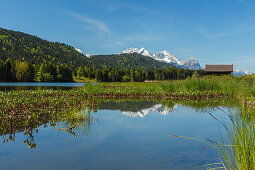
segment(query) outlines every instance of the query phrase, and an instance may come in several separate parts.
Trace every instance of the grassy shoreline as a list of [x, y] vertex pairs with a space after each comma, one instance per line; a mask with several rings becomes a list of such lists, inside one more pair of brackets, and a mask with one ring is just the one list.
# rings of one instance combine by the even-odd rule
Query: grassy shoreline
[[[97, 110], [98, 103], [102, 101], [149, 100], [161, 103], [169, 108], [173, 107], [175, 103], [182, 104], [193, 108], [200, 109], [212, 108], [220, 106], [224, 106], [229, 107], [234, 106], [238, 106], [238, 112], [241, 118], [249, 117], [248, 121], [241, 121], [232, 136], [232, 130], [229, 134], [230, 138], [217, 149], [225, 169], [238, 169], [254, 167], [254, 155], [255, 151], [254, 134], [254, 114], [255, 88], [255, 77], [253, 76], [234, 77], [230, 76], [212, 77], [207, 77], [196, 79], [177, 80], [164, 82], [140, 82], [118, 83], [99, 83], [95, 84], [89, 83], [82, 87], [71, 90], [40, 90], [0, 91], [0, 135], [6, 135], [4, 140], [14, 140], [15, 132], [25, 130], [28, 135], [30, 133], [45, 122], [49, 122], [54, 124], [59, 121], [64, 121], [71, 127], [78, 125], [83, 126], [83, 120], [88, 120], [86, 126], [90, 124], [90, 110]], [[35, 147], [34, 141], [27, 141], [28, 147]], [[230, 153], [225, 148], [229, 143], [233, 146]], [[83, 110], [87, 110], [86, 114], [82, 116]], [[244, 154], [246, 159], [241, 159]], [[243, 109], [252, 110], [248, 112]], [[246, 106], [247, 103], [252, 106]], [[214, 148], [219, 146], [215, 144]], [[250, 157], [253, 161], [249, 161]], [[245, 147], [247, 144], [249, 148]], [[246, 126], [248, 129], [246, 132]]]
[[115, 100], [122, 99], [131, 100], [135, 99], [148, 100], [157, 100], [164, 101], [168, 100], [187, 101], [220, 100], [236, 100], [240, 104], [254, 106], [255, 92], [255, 76], [231, 77], [233, 76], [222, 76], [220, 77], [206, 77], [198, 79], [193, 79], [179, 80], [164, 82], [152, 82], [148, 83], [144, 82], [114, 83], [98, 83], [96, 84], [88, 83], [83, 87], [78, 88], [71, 90], [23, 90], [17, 91], [13, 90], [9, 91], [0, 91], [0, 114], [2, 118], [10, 116], [23, 115], [21, 114], [29, 115], [33, 113], [54, 113], [60, 110], [64, 110], [70, 107], [77, 107], [77, 105], [81, 107], [86, 101], [102, 99], [111, 99]]
[[[51, 103], [50, 99], [52, 98], [56, 103], [61, 102], [62, 98], [53, 98], [57, 96], [68, 98], [73, 102], [79, 101], [81, 97], [83, 99], [92, 97], [94, 98], [119, 99], [123, 98], [132, 99], [159, 99], [190, 100], [199, 100], [218, 99], [225, 98], [238, 100], [242, 103], [254, 104], [255, 99], [255, 75], [247, 76], [237, 77], [229, 76], [213, 77], [213, 76], [196, 79], [176, 80], [164, 82], [134, 82], [120, 83], [116, 82], [112, 83], [98, 83], [96, 84], [88, 83], [83, 87], [78, 88], [71, 90], [23, 90], [17, 91], [13, 90], [7, 91], [0, 91], [0, 102], [3, 108], [10, 105], [14, 106], [20, 103], [39, 102], [47, 103], [47, 102]], [[38, 101], [38, 98], [43, 98], [43, 101]]]
[[139, 98], [143, 97], [148, 98], [152, 97], [166, 99], [187, 99], [194, 100], [222, 98], [223, 97], [231, 98], [235, 98], [240, 100], [240, 102], [247, 103], [247, 101], [252, 104], [255, 100], [255, 76], [253, 75], [251, 76], [234, 77], [232, 76], [222, 76], [218, 77], [208, 76], [203, 78], [197, 79], [176, 80], [163, 82], [145, 82], [111, 83], [99, 83], [96, 85], [87, 84], [83, 89], [86, 91], [85, 93], [95, 96], [104, 97], [139, 97]]

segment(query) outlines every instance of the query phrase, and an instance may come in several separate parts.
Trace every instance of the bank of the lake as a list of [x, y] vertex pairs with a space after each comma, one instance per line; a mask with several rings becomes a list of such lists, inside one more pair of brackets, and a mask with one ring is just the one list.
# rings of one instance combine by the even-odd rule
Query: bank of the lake
[[164, 99], [187, 100], [193, 101], [194, 100], [229, 99], [234, 99], [242, 103], [246, 103], [253, 104], [255, 95], [255, 80], [254, 76], [232, 77], [234, 76], [223, 76], [219, 77], [206, 77], [198, 79], [191, 79], [162, 82], [141, 82], [119, 83], [101, 83], [95, 84], [87, 83], [85, 86], [74, 89], [68, 90], [23, 90], [17, 91], [13, 90], [0, 92], [1, 110], [15, 108], [22, 104], [26, 104], [31, 105], [31, 103], [44, 104], [49, 106], [56, 107], [61, 103], [68, 102], [74, 103], [84, 99], [92, 98], [111, 99], [148, 99], [152, 100], [157, 99], [161, 100]]
[[68, 90], [75, 89], [79, 87], [81, 87], [85, 85], [85, 83], [69, 82], [0, 82], [0, 91], [21, 90], [45, 90], [49, 89], [60, 90]]
[[221, 97], [233, 98], [237, 99], [243, 102], [247, 101], [251, 102], [254, 101], [255, 93], [255, 78], [254, 74], [249, 76], [234, 77], [232, 76], [208, 76], [198, 79], [175, 80], [162, 82], [150, 82], [116, 83], [100, 83], [96, 85], [87, 84], [84, 89], [88, 94], [100, 97], [131, 97], [140, 98], [138, 97], [157, 98], [163, 98], [186, 99], [196, 100], [202, 99], [223, 98]]
[[[230, 168], [225, 169], [235, 169], [236, 166], [245, 167], [252, 167], [255, 163], [250, 161], [254, 159], [255, 147], [253, 140], [254, 138], [254, 106], [239, 105], [249, 102], [253, 105], [254, 97], [254, 77], [250, 76], [239, 77], [225, 76], [221, 77], [206, 77], [198, 79], [192, 79], [161, 82], [102, 83], [94, 84], [88, 83], [84, 86], [69, 90], [56, 90], [52, 89], [34, 90], [13, 90], [0, 92], [0, 131], [3, 138], [4, 142], [15, 140], [15, 134], [24, 131], [28, 139], [25, 139], [25, 143], [31, 148], [36, 147], [33, 135], [44, 126], [57, 126], [61, 131], [65, 131], [73, 136], [78, 137], [73, 130], [78, 129], [84, 130], [89, 128], [94, 119], [90, 114], [92, 110], [96, 112], [98, 108], [103, 108], [113, 110], [124, 110], [123, 114], [131, 116], [140, 115], [142, 117], [147, 114], [148, 110], [147, 106], [152, 105], [154, 109], [159, 109], [161, 114], [170, 112], [180, 105], [207, 113], [210, 112], [209, 117], [214, 118], [216, 109], [224, 114], [229, 111], [229, 108], [233, 108], [233, 112], [241, 119], [237, 121], [238, 124], [233, 123], [234, 128], [238, 126], [243, 131], [236, 130], [234, 133], [230, 132], [230, 139], [221, 145], [208, 141], [219, 153], [222, 163], [220, 164]], [[173, 136], [183, 135], [177, 131], [169, 131], [169, 135], [174, 134]], [[231, 142], [231, 149], [234, 153], [229, 153], [227, 148]], [[191, 134], [185, 135], [188, 137], [195, 137]], [[228, 135], [224, 134], [224, 142]], [[113, 116], [108, 118], [111, 120], [116, 117]], [[166, 112], [161, 108], [168, 108]], [[140, 104], [132, 104], [132, 102], [137, 102]], [[204, 166], [205, 162], [198, 164]], [[247, 149], [242, 146], [249, 146]], [[222, 146], [217, 150], [218, 145]], [[102, 147], [108, 145], [104, 143]], [[246, 159], [242, 159], [244, 154]], [[107, 102], [104, 106], [101, 104]], [[186, 145], [188, 142], [182, 142]], [[213, 158], [205, 156], [204, 158]], [[230, 110], [229, 116], [232, 115]], [[211, 163], [219, 163], [217, 161]], [[189, 167], [193, 167], [190, 163]], [[144, 108], [139, 108], [144, 105]], [[228, 155], [220, 154], [227, 153]], [[59, 122], [61, 126], [57, 125]], [[222, 140], [218, 138], [218, 141]], [[125, 146], [130, 147], [130, 145]]]

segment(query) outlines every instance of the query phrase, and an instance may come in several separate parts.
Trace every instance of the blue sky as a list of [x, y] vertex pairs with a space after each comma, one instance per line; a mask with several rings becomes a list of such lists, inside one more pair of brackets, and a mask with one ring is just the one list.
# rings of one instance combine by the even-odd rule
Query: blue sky
[[85, 53], [98, 54], [105, 54], [118, 53], [127, 48], [135, 47], [140, 48], [144, 47], [152, 52], [157, 52], [163, 50], [167, 50], [181, 59], [186, 59], [194, 55], [198, 59], [202, 66], [206, 64], [234, 64], [235, 68], [248, 70], [250, 72], [255, 72], [255, 0], [21, 0], [1, 0], [0, 13], [0, 27], [8, 29], [16, 30], [35, 35], [47, 40], [63, 42], [80, 49]]

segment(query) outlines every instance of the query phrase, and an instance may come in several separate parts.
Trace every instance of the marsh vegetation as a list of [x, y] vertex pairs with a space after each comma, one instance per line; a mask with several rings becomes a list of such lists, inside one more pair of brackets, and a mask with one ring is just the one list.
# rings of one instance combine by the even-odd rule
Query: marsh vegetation
[[[214, 162], [200, 165], [206, 165], [210, 168], [221, 167], [227, 169], [252, 169], [254, 166], [254, 107], [255, 85], [253, 76], [236, 77], [228, 76], [212, 77], [214, 76], [207, 76], [202, 78], [192, 78], [184, 80], [178, 80], [158, 82], [151, 82], [103, 83], [93, 84], [89, 83], [82, 87], [70, 90], [55, 90], [51, 89], [37, 90], [18, 90], [0, 91], [0, 133], [4, 143], [12, 141], [14, 142], [18, 133], [23, 132], [26, 137], [23, 142], [30, 148], [36, 148], [36, 143], [35, 136], [41, 128], [50, 126], [59, 128], [61, 133], [66, 133], [76, 137], [80, 136], [75, 132], [82, 130], [83, 134], [88, 133], [92, 124], [96, 121], [93, 115], [98, 109], [115, 110], [124, 111], [126, 115], [147, 114], [147, 110], [159, 103], [160, 108], [152, 108], [160, 113], [162, 108], [169, 108], [164, 113], [173, 112], [178, 104], [209, 115], [216, 122], [222, 122], [214, 114], [220, 107], [227, 115], [228, 121], [227, 125], [223, 123], [217, 139], [211, 138], [202, 139], [217, 152], [220, 162]], [[174, 134], [178, 137], [183, 134]], [[201, 152], [198, 148], [197, 153]], [[226, 108], [235, 108], [228, 110]], [[203, 143], [201, 147], [205, 147]], [[135, 102], [139, 103], [133, 104]]]

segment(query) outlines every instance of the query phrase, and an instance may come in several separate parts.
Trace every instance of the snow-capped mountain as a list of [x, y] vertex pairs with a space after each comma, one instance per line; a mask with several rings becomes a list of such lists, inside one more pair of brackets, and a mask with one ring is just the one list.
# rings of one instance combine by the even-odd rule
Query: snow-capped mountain
[[147, 50], [145, 48], [141, 48], [140, 50], [137, 48], [130, 48], [123, 51], [121, 52], [124, 53], [138, 53], [142, 55], [150, 57], [154, 59], [162, 62], [169, 63], [176, 66], [181, 68], [185, 68], [195, 70], [201, 69], [201, 67], [197, 60], [193, 57], [187, 60], [179, 61], [176, 56], [172, 55], [169, 51], [163, 51], [152, 54]]
[[82, 50], [81, 50], [77, 48], [75, 48], [76, 51], [82, 54], [83, 53]]
[[140, 53], [138, 48], [129, 48], [127, 49], [122, 51], [122, 53]]
[[235, 69], [233, 73], [235, 77], [236, 76], [240, 76], [252, 74], [252, 73], [247, 72], [249, 71], [243, 70]]
[[176, 105], [172, 108], [167, 108], [169, 107], [164, 106], [161, 104], [157, 104], [152, 107], [140, 110], [141, 111], [135, 112], [127, 111], [123, 111], [122, 114], [129, 117], [138, 117], [138, 116], [142, 118], [151, 113], [152, 112], [156, 112], [160, 114], [161, 115], [166, 115], [170, 113], [172, 111], [177, 108], [178, 105]]
[[144, 48], [141, 48], [140, 50], [137, 48], [129, 48], [121, 52], [124, 53], [138, 53], [145, 56], [152, 57], [152, 54]]
[[162, 52], [158, 52], [154, 54], [153, 55], [152, 59], [153, 58], [160, 61], [168, 63], [174, 63], [178, 65], [182, 64], [181, 63], [176, 57], [177, 56], [171, 55], [169, 51], [160, 51]]
[[86, 54], [85, 56], [89, 58], [93, 55], [91, 54]]
[[190, 59], [181, 61], [179, 65], [184, 68], [192, 69], [193, 70], [197, 70], [201, 69], [201, 67], [197, 59], [194, 58], [196, 57], [191, 57]]

